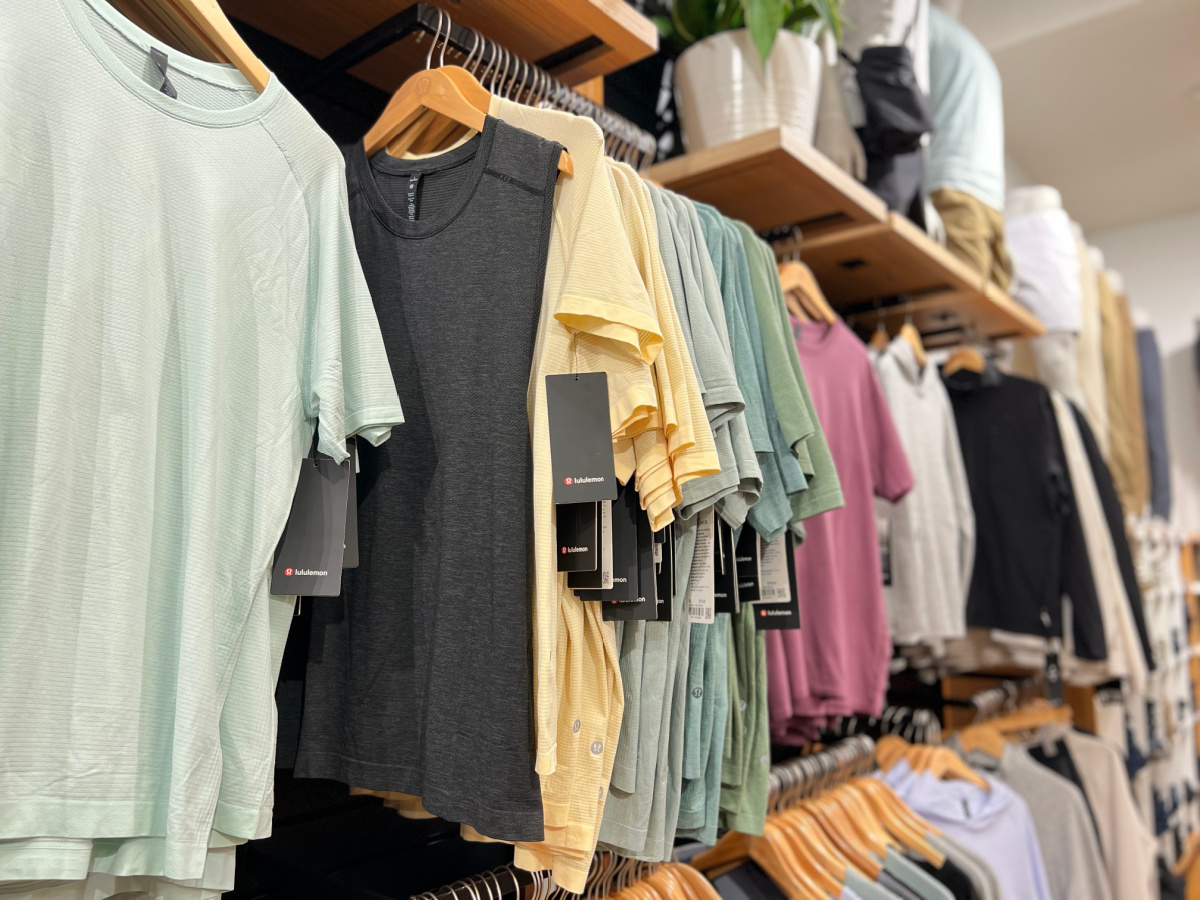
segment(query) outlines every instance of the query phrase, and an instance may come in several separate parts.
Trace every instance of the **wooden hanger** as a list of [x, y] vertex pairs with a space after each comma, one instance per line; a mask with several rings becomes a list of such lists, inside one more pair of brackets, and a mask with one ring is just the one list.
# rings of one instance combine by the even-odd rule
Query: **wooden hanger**
[[923, 369], [926, 363], [926, 353], [919, 333], [912, 322], [911, 315], [906, 315], [905, 321], [898, 332], [898, 336], [906, 341], [913, 350], [919, 368]]
[[977, 786], [987, 792], [991, 792], [991, 786], [983, 777], [976, 772], [959, 756], [947, 747], [936, 747], [929, 761], [927, 770], [940, 780], [946, 780], [950, 778], [966, 781]]
[[810, 319], [828, 324], [834, 324], [838, 318], [822, 292], [810, 268], [802, 262], [794, 260], [787, 260], [778, 264], [778, 271], [780, 279], [780, 285], [786, 296], [795, 293], [801, 305], [807, 312]]
[[875, 756], [877, 762], [883, 771], [889, 771], [900, 759], [905, 758], [908, 752], [913, 747], [908, 742], [896, 735], [888, 734], [880, 737], [876, 743]]
[[982, 723], [969, 726], [958, 732], [956, 736], [965, 754], [975, 751], [983, 752], [994, 759], [998, 760], [1003, 756], [1005, 741], [1004, 734], [991, 723]]
[[989, 724], [1004, 734], [1014, 734], [1033, 730], [1048, 725], [1070, 725], [1072, 721], [1072, 709], [1067, 705], [1053, 706], [1044, 700], [1037, 700], [1013, 712], [993, 720]]
[[899, 804], [898, 798], [879, 793], [871, 786], [879, 782], [875, 779], [859, 779], [848, 784], [847, 789], [858, 793], [869, 811], [870, 815], [883, 826], [891, 836], [908, 850], [921, 856], [939, 869], [945, 857], [929, 844], [925, 837], [925, 832], [913, 826], [892, 803], [892, 798]]
[[[445, 66], [418, 72], [405, 81], [395, 93], [378, 119], [364, 137], [364, 149], [368, 158], [386, 147], [390, 155], [403, 156], [440, 115], [473, 131], [483, 131], [491, 96], [472, 74], [461, 67]], [[558, 166], [560, 172], [573, 175], [573, 165], [565, 149], [560, 155]]]
[[890, 342], [890, 338], [881, 319], [868, 342], [870, 347], [879, 353], [885, 352]]
[[161, 38], [172, 38], [167, 41], [200, 58], [234, 65], [258, 93], [263, 93], [270, 79], [270, 72], [248, 47], [224, 14], [215, 0], [116, 0], [115, 5], [130, 18]]
[[970, 346], [957, 349], [948, 359], [943, 367], [943, 376], [949, 376], [960, 370], [967, 370], [981, 375], [987, 368], [987, 361], [980, 351]]

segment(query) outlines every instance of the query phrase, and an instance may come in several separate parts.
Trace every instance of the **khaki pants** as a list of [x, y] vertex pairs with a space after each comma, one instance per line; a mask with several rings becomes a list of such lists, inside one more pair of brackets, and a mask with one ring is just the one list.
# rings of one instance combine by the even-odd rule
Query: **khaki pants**
[[1012, 267], [1004, 239], [1004, 216], [972, 195], [952, 189], [939, 189], [929, 196], [945, 227], [948, 249], [982, 275], [995, 283], [1003, 290], [1008, 291], [1012, 273]]

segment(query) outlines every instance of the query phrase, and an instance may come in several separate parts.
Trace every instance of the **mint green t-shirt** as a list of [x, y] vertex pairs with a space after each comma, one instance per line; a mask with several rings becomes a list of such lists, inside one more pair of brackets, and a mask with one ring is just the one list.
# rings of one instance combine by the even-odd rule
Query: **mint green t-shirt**
[[[193, 60], [146, 35], [100, 0], [9, 0], [0, 10], [0, 246], [0, 442], [5, 458], [0, 492], [0, 841], [52, 837], [87, 840], [136, 836], [158, 840], [154, 875], [183, 880], [203, 878], [212, 829], [251, 838], [269, 831], [275, 735], [273, 688], [294, 601], [269, 592], [269, 568], [317, 422], [321, 450], [341, 461], [350, 434], [380, 443], [403, 418], [348, 222], [343, 165], [338, 151], [274, 77], [260, 95], [232, 67]], [[149, 48], [164, 50], [177, 99], [162, 93]]]

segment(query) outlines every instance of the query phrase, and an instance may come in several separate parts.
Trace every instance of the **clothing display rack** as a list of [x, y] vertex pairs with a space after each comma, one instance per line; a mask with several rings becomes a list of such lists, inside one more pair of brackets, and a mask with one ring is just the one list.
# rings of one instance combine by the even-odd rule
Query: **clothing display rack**
[[821, 734], [826, 741], [837, 740], [862, 735], [875, 739], [887, 734], [897, 735], [912, 744], [941, 744], [941, 726], [936, 713], [932, 710], [905, 706], [889, 705], [880, 716], [838, 716], [834, 718], [830, 727]]
[[801, 800], [848, 780], [868, 774], [875, 768], [875, 741], [867, 735], [858, 734], [814, 752], [771, 766], [768, 787], [768, 811], [779, 811]]
[[623, 117], [588, 99], [556, 79], [548, 71], [594, 48], [596, 38], [590, 38], [531, 64], [474, 29], [453, 23], [448, 13], [428, 3], [420, 2], [406, 8], [321, 60], [310, 74], [294, 86], [294, 92], [301, 96], [317, 92], [332, 79], [388, 47], [415, 34], [418, 42], [429, 36], [436, 46], [441, 42], [442, 61], [457, 64], [477, 70], [482, 81], [501, 86], [510, 97], [532, 105], [546, 104], [592, 119], [603, 130], [609, 150], [628, 148], [635, 152], [636, 168], [643, 168], [653, 161], [658, 146], [654, 136]]

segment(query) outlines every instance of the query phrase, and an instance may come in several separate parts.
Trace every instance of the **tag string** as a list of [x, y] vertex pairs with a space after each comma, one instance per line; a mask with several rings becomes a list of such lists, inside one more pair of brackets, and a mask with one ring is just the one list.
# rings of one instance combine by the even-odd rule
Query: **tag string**
[[572, 369], [575, 375], [575, 380], [579, 381], [578, 350], [578, 331], [572, 330], [571, 344], [572, 354]]

